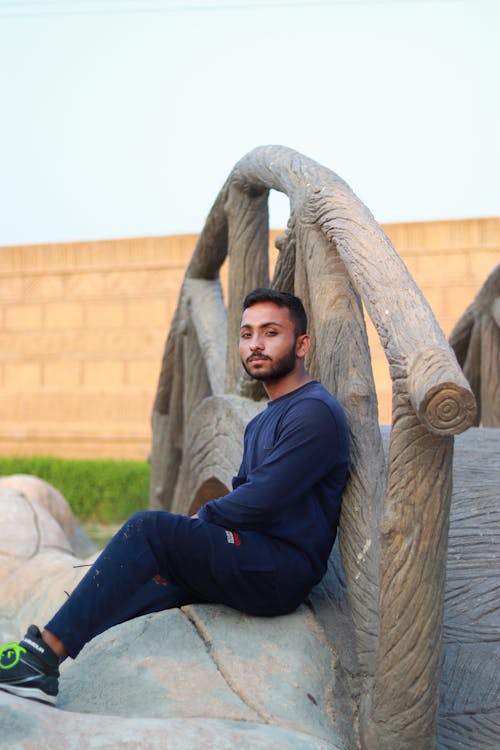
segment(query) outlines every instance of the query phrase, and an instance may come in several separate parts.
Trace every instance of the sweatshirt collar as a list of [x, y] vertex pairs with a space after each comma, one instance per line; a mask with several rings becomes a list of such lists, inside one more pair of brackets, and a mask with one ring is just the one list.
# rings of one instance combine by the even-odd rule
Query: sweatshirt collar
[[314, 385], [320, 384], [318, 380], [311, 380], [303, 385], [275, 399], [268, 401], [267, 406], [269, 408], [275, 405], [283, 402], [293, 397], [303, 391]]

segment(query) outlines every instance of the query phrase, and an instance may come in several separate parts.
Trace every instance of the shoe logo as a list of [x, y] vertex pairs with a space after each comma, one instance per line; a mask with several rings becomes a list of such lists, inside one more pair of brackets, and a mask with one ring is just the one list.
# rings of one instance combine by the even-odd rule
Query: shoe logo
[[22, 642], [26, 643], [40, 653], [44, 654], [45, 653], [45, 649], [35, 642], [29, 638], [28, 637], [24, 637]]
[[0, 647], [0, 669], [10, 669], [14, 667], [18, 664], [21, 654], [26, 653], [26, 649], [17, 643], [9, 643]]

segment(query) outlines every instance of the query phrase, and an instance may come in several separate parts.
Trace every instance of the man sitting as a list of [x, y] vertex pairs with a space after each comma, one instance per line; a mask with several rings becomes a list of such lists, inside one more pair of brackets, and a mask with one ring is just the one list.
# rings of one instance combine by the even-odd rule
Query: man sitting
[[290, 294], [269, 289], [256, 289], [244, 299], [238, 351], [244, 368], [252, 378], [262, 381], [270, 402], [246, 427], [242, 461], [231, 492], [206, 504], [195, 516], [188, 517], [164, 511], [145, 511], [134, 514], [115, 535], [64, 604], [41, 631], [32, 624], [21, 641], [0, 647], [0, 688], [14, 694], [54, 704], [58, 692], [59, 662], [68, 655], [75, 659], [83, 646], [98, 634], [115, 625], [141, 615], [196, 602], [221, 603], [253, 615], [274, 616], [292, 612], [323, 577], [336, 534], [343, 491], [349, 470], [349, 434], [344, 412], [334, 397], [318, 382], [309, 378], [303, 361], [310, 347], [306, 316], [301, 300]]

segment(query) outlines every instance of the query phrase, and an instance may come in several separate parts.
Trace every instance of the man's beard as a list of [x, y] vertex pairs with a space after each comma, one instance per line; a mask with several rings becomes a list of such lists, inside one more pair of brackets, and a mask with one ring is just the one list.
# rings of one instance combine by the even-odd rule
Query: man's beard
[[[260, 371], [252, 372], [249, 368], [246, 362], [242, 360], [242, 365], [249, 376], [256, 380], [270, 382], [278, 380], [284, 377], [294, 370], [296, 363], [296, 349], [295, 344], [290, 350], [290, 351], [279, 359], [273, 362], [271, 368], [264, 371]], [[267, 359], [266, 355], [257, 355], [266, 359]]]

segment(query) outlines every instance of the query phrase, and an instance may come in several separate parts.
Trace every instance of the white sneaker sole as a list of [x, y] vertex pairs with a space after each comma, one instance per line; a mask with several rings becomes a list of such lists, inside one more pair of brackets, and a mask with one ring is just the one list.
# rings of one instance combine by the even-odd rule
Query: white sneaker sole
[[0, 684], [0, 689], [20, 697], [36, 700], [54, 706], [56, 702], [56, 697], [48, 694], [38, 688], [32, 688], [7, 684]]

